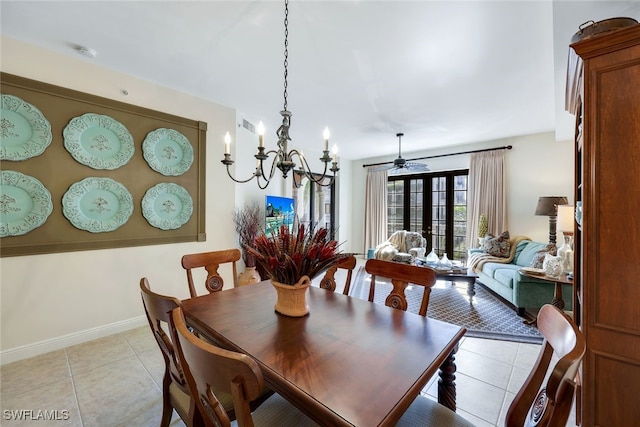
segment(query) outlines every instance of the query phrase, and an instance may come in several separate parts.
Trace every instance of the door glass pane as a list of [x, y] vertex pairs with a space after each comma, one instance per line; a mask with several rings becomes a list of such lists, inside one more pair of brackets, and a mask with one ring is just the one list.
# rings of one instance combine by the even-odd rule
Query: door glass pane
[[388, 233], [389, 237], [395, 231], [404, 229], [404, 180], [395, 180], [393, 181], [388, 181], [387, 187], [388, 195], [388, 202], [387, 211], [388, 219]]
[[407, 229], [409, 231], [413, 231], [423, 233], [423, 227], [422, 222], [423, 218], [422, 203], [423, 196], [422, 191], [422, 183], [423, 179], [410, 179], [410, 187], [409, 218], [409, 223]]

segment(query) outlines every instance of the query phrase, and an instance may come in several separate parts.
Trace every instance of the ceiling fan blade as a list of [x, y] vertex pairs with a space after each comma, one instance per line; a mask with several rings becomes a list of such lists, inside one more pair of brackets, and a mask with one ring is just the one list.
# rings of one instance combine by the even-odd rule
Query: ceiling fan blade
[[404, 167], [399, 168], [395, 168], [389, 173], [392, 175], [397, 175], [415, 173], [426, 172], [430, 170], [427, 164], [422, 163], [410, 162], [406, 162]]

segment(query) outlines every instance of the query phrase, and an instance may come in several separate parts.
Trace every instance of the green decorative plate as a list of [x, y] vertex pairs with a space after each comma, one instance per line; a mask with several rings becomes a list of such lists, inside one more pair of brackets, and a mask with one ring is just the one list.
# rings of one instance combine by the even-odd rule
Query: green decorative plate
[[172, 129], [160, 128], [147, 134], [142, 146], [144, 158], [152, 169], [166, 176], [178, 176], [184, 174], [192, 165], [194, 158], [194, 154], [193, 149], [188, 139], [178, 131]]
[[1, 95], [0, 124], [0, 160], [22, 161], [42, 154], [52, 141], [51, 125], [38, 108], [15, 96], [9, 95]]
[[89, 177], [71, 185], [69, 189], [63, 196], [62, 202], [64, 215], [76, 228], [94, 233], [114, 231], [127, 222], [134, 210], [132, 197], [128, 190], [120, 183], [109, 178]]
[[40, 181], [33, 177], [14, 171], [3, 170], [1, 174], [0, 183], [0, 237], [16, 236], [25, 234], [44, 224], [51, 213], [53, 209], [51, 194]]
[[142, 211], [143, 215], [151, 226], [164, 230], [176, 229], [182, 227], [190, 218], [193, 212], [193, 204], [192, 199], [187, 190], [177, 184], [169, 183], [160, 183], [148, 189], [142, 200]]
[[95, 169], [114, 170], [128, 163], [135, 151], [133, 138], [125, 126], [108, 116], [91, 113], [87, 113], [81, 116], [73, 118], [63, 130], [64, 146], [74, 159], [80, 163]]

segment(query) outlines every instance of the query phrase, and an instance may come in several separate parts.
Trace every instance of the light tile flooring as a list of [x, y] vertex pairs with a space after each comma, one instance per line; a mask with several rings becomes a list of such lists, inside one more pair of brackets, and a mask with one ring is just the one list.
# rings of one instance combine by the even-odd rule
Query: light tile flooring
[[[73, 426], [96, 427], [121, 426], [159, 426], [161, 411], [161, 380], [163, 372], [163, 360], [148, 327], [142, 327], [104, 338], [2, 366], [0, 382], [2, 416], [0, 422], [1, 426]], [[458, 370], [456, 375], [458, 412], [478, 426], [502, 426], [506, 409], [534, 363], [540, 345], [471, 338], [464, 338], [456, 358]], [[43, 418], [42, 410], [63, 420], [52, 421], [34, 420], [30, 421], [9, 419], [18, 410], [33, 410], [32, 414], [21, 412], [29, 418]], [[431, 398], [437, 395], [437, 376], [424, 390]], [[173, 427], [184, 425], [174, 412]], [[574, 425], [571, 419], [568, 425]]]

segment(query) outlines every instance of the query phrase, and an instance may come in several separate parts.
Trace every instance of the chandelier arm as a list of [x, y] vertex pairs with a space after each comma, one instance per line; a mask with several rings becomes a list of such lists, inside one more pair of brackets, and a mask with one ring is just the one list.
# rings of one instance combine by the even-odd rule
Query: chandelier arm
[[229, 177], [235, 182], [238, 183], [245, 183], [249, 182], [258, 176], [257, 175], [254, 171], [254, 174], [249, 178], [245, 180], [239, 180], [232, 176], [231, 172], [230, 171], [230, 165], [226, 165], [227, 172]]
[[[335, 178], [335, 174], [331, 176], [327, 175], [328, 161], [324, 161], [324, 169], [322, 174], [317, 178], [315, 176], [319, 174], [314, 174], [311, 169], [308, 163], [303, 155], [295, 149], [293, 149], [287, 154], [291, 157], [296, 154], [300, 160], [301, 164], [301, 170], [306, 177], [311, 181], [321, 186], [330, 186], [333, 182]], [[329, 178], [329, 182], [325, 184], [324, 182], [325, 178]], [[295, 183], [295, 177], [294, 179], [294, 185]], [[299, 189], [299, 186], [295, 187]]]

